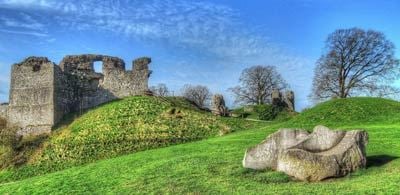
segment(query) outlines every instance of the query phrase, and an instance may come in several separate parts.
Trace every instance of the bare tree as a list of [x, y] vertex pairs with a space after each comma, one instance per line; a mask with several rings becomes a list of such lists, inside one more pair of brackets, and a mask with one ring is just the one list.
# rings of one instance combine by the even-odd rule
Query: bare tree
[[158, 96], [165, 97], [169, 95], [169, 90], [165, 83], [160, 83], [155, 86], [150, 87], [150, 91], [152, 91], [154, 95]]
[[181, 89], [182, 93], [182, 96], [196, 104], [198, 106], [202, 108], [206, 107], [208, 104], [212, 94], [211, 93], [209, 89], [205, 86], [199, 85], [195, 85], [195, 86], [188, 84], [187, 84]]
[[394, 52], [395, 48], [393, 43], [387, 40], [383, 33], [371, 30], [366, 31], [358, 28], [353, 28], [349, 29], [340, 29], [330, 34], [326, 42], [327, 52], [318, 60], [314, 75], [313, 86], [311, 97], [317, 101], [335, 97], [344, 98], [356, 95], [372, 94], [382, 96], [393, 95], [399, 91], [395, 88], [390, 86], [390, 82], [394, 80], [398, 75], [399, 61], [395, 59]]
[[281, 90], [286, 89], [288, 85], [286, 82], [278, 72], [274, 66], [255, 66], [248, 68], [244, 69], [239, 79], [240, 85], [229, 89], [235, 96], [235, 103], [254, 104], [260, 104], [271, 103], [271, 94], [274, 89]]

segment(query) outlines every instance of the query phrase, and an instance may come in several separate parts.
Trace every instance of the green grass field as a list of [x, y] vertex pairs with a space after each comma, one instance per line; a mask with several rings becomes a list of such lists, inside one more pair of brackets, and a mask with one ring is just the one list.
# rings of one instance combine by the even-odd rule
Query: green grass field
[[[243, 194], [394, 194], [400, 193], [400, 102], [375, 98], [354, 98], [343, 100], [335, 100], [321, 104], [300, 114], [290, 121], [282, 122], [263, 123], [262, 127], [251, 127], [244, 131], [237, 131], [221, 137], [212, 137], [208, 139], [156, 149], [142, 151], [123, 156], [82, 165], [56, 172], [0, 184], [0, 194], [33, 194], [40, 193], [45, 194], [54, 193], [75, 194], [90, 193], [101, 194], [106, 193], [139, 194], [150, 193], [157, 194], [162, 193], [179, 194], [184, 193], [217, 194], [221, 193], [228, 194], [236, 193]], [[368, 131], [370, 139], [367, 147], [368, 161], [368, 167], [343, 178], [313, 183], [295, 181], [284, 174], [270, 170], [262, 171], [254, 171], [242, 168], [241, 162], [246, 148], [259, 143], [269, 134], [282, 127], [302, 127], [311, 130], [313, 126], [318, 124], [327, 125], [332, 128], [351, 129], [364, 129]], [[12, 176], [12, 170], [1, 173], [3, 177]]]
[[73, 123], [59, 126], [49, 137], [29, 137], [18, 144], [13, 155], [9, 147], [1, 147], [0, 153], [2, 165], [5, 158], [9, 162], [26, 160], [24, 164], [17, 166], [8, 166], [7, 170], [0, 172], [0, 183], [8, 182], [61, 170], [66, 168], [132, 153], [135, 152], [199, 140], [212, 137], [216, 137], [253, 127], [260, 123], [231, 118], [220, 118], [200, 109], [184, 99], [176, 97], [162, 98], [158, 97], [136, 96], [112, 102], [91, 110], [77, 118], [67, 117]]

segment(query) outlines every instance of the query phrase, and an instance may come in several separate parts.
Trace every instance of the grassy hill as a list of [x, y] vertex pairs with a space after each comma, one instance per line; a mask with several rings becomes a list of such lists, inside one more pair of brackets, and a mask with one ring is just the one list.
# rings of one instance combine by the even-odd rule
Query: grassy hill
[[[309, 194], [395, 194], [399, 193], [400, 173], [400, 123], [399, 116], [396, 112], [399, 107], [399, 102], [376, 98], [353, 98], [346, 100], [336, 100], [323, 103], [300, 114], [292, 120], [284, 123], [268, 123], [263, 127], [250, 128], [246, 131], [238, 131], [225, 136], [158, 149], [144, 151], [80, 166], [57, 172], [10, 183], [0, 184], [0, 193], [82, 193], [171, 193], [230, 194], [234, 193], [245, 194], [294, 194], [298, 193]], [[368, 131], [370, 139], [367, 149], [367, 169], [359, 171], [343, 178], [313, 183], [294, 181], [285, 174], [268, 170], [264, 171], [254, 171], [242, 168], [241, 162], [246, 148], [259, 143], [269, 134], [282, 127], [302, 125], [307, 128], [319, 123], [327, 124], [331, 127], [347, 129], [362, 128]], [[338, 108], [341, 112], [335, 112]]]
[[294, 126], [303, 126], [308, 127], [320, 124], [327, 125], [335, 125], [340, 124], [347, 125], [370, 124], [382, 122], [387, 123], [395, 123], [400, 122], [400, 102], [381, 98], [365, 97], [355, 97], [357, 98], [337, 99], [321, 103], [310, 109], [307, 109], [288, 123]]
[[206, 138], [224, 135], [237, 130], [248, 128], [257, 123], [239, 121], [239, 119], [233, 119], [217, 117], [201, 110], [189, 102], [181, 98], [141, 97], [137, 96], [105, 104], [89, 111], [76, 119], [70, 124], [59, 128], [48, 138], [40, 138], [41, 144], [36, 140], [29, 139], [22, 144], [16, 157], [20, 159], [26, 158], [27, 164], [0, 175], [0, 181], [11, 180], [54, 171], [77, 165], [118, 156], [124, 154], [198, 140]]

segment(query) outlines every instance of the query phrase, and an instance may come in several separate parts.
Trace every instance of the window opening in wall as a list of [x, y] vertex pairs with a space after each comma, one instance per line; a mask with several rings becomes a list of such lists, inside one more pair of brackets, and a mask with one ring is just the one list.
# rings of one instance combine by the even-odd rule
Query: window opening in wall
[[94, 65], [94, 69], [96, 73], [103, 73], [103, 62], [101, 61], [95, 61], [93, 65]]

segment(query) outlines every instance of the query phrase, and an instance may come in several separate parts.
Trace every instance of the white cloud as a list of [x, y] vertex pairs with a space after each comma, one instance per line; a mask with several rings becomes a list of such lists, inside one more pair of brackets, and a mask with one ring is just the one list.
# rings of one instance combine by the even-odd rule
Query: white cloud
[[[39, 0], [30, 0], [26, 1], [14, 0], [0, 0], [0, 6], [11, 7], [15, 9], [38, 9], [47, 10], [56, 19], [58, 23], [64, 26], [79, 30], [96, 29], [100, 29], [117, 33], [127, 36], [139, 39], [152, 40], [163, 40], [169, 44], [184, 48], [194, 48], [203, 52], [207, 52], [221, 58], [238, 58], [245, 55], [252, 55], [258, 52], [262, 39], [259, 37], [248, 35], [246, 31], [240, 29], [246, 29], [239, 21], [237, 12], [229, 7], [200, 1], [168, 0], [130, 1], [121, 0], [111, 1], [99, 1], [89, 0], [85, 1], [67, 0], [63, 1]], [[22, 24], [8, 19], [8, 26], [16, 26], [32, 28], [43, 26], [31, 24]]]
[[14, 27], [18, 28], [22, 28], [30, 30], [43, 30], [44, 26], [45, 25], [41, 23], [36, 20], [35, 20], [30, 16], [26, 14], [21, 13], [20, 15], [21, 17], [17, 19], [18, 18], [13, 18], [2, 16], [0, 16], [0, 22], [3, 26], [8, 27], [14, 28]]
[[20, 8], [25, 8], [29, 9], [36, 8], [50, 8], [55, 5], [55, 1], [51, 0], [0, 0], [0, 5], [1, 7]]
[[30, 36], [43, 37], [48, 37], [48, 35], [44, 33], [37, 32], [27, 31], [22, 31], [8, 30], [0, 29], [0, 32], [12, 34], [26, 35]]
[[[194, 56], [173, 56], [173, 62], [166, 62], [169, 56], [165, 57], [163, 64], [172, 64], [182, 60], [185, 64], [172, 74], [175, 82], [182, 82], [195, 76], [198, 81], [207, 81], [210, 85], [214, 85], [214, 89], [219, 89], [216, 83], [223, 84], [226, 88], [234, 86], [238, 78], [224, 78], [229, 81], [221, 81], [221, 74], [239, 75], [241, 70], [247, 66], [259, 64], [266, 65], [275, 65], [288, 80], [292, 87], [296, 89], [298, 100], [306, 103], [310, 81], [311, 62], [307, 59], [285, 52], [280, 46], [271, 42], [254, 27], [249, 24], [244, 24], [241, 20], [239, 12], [227, 6], [201, 1], [167, 0], [130, 1], [126, 0], [103, 1], [87, 0], [83, 1], [73, 0], [56, 1], [50, 0], [0, 0], [0, 7], [12, 8], [24, 12], [34, 13], [39, 10], [41, 15], [47, 15], [63, 28], [74, 30], [100, 30], [126, 36], [135, 39], [152, 41], [181, 49]], [[47, 32], [40, 32], [40, 28], [47, 29], [43, 22], [43, 26], [39, 24], [29, 26], [25, 25], [26, 29], [37, 28], [38, 32], [10, 30], [0, 30], [0, 32], [15, 33], [38, 36], [46, 36]], [[212, 70], [205, 70], [198, 66], [207, 64], [216, 64]], [[21, 20], [26, 21], [36, 18], [29, 14], [25, 18], [21, 16]]]
[[9, 16], [9, 12], [0, 12], [0, 25], [1, 27], [0, 32], [6, 33], [10, 34], [25, 35], [40, 37], [46, 37], [48, 36], [48, 32], [46, 30], [46, 25], [40, 21], [32, 15], [27, 14], [23, 12], [15, 13]]

